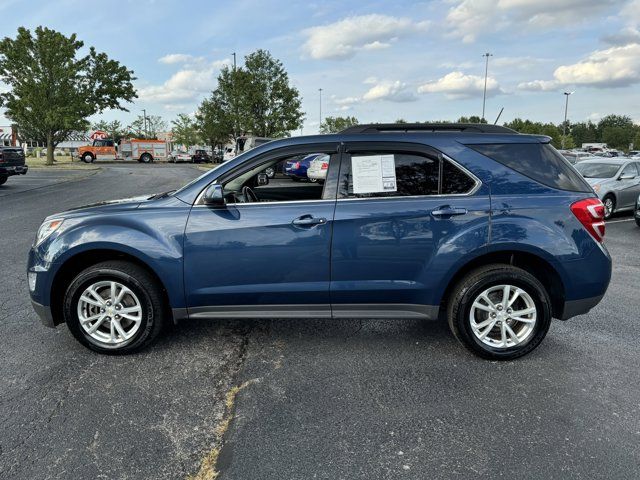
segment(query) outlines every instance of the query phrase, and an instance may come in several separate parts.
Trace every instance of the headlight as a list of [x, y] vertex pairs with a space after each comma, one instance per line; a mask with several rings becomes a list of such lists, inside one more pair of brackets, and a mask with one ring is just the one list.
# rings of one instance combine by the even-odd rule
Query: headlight
[[45, 221], [39, 228], [36, 237], [35, 244], [36, 246], [43, 242], [47, 238], [61, 226], [63, 222], [63, 219], [55, 219], [53, 220]]

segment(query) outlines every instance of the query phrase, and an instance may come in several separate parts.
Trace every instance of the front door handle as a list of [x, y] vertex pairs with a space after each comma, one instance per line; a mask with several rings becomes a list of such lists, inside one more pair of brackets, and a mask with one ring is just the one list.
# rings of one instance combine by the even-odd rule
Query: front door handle
[[436, 208], [432, 211], [431, 215], [437, 218], [448, 217], [460, 215], [464, 215], [468, 213], [467, 208], [453, 207], [447, 205]]
[[322, 217], [314, 217], [311, 215], [304, 215], [297, 218], [292, 221], [293, 226], [305, 227], [325, 224], [327, 222], [326, 218]]

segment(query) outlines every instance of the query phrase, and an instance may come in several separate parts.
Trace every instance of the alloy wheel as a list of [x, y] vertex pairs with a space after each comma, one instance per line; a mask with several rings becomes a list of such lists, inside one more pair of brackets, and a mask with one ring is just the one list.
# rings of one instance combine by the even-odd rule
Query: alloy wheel
[[95, 341], [110, 346], [123, 344], [131, 340], [139, 330], [142, 320], [142, 308], [141, 303], [133, 291], [121, 283], [114, 281], [99, 281], [88, 286], [79, 297], [77, 312], [80, 324], [85, 333]]
[[537, 312], [535, 304], [531, 296], [522, 288], [511, 285], [496, 285], [485, 290], [476, 297], [472, 304], [469, 315], [469, 319], [472, 331], [476, 338], [484, 344], [494, 348], [503, 349], [520, 345], [529, 340], [535, 327]]

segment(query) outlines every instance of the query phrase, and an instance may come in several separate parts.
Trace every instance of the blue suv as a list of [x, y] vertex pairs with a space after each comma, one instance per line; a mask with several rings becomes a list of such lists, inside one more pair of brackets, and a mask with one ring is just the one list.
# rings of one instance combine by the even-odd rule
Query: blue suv
[[[446, 317], [454, 336], [472, 352], [489, 359], [513, 359], [534, 350], [546, 335], [552, 318], [565, 319], [588, 312], [604, 295], [611, 276], [611, 259], [604, 245], [604, 207], [591, 188], [549, 142], [549, 137], [520, 134], [500, 126], [459, 124], [377, 125], [354, 126], [338, 134], [281, 139], [255, 148], [211, 170], [177, 191], [89, 206], [48, 217], [38, 231], [28, 262], [29, 287], [34, 308], [49, 327], [64, 323], [82, 344], [101, 353], [129, 353], [148, 345], [166, 324], [192, 318], [364, 318], [433, 319]], [[277, 178], [270, 180], [263, 171], [289, 159], [319, 153], [331, 155], [325, 184], [295, 183]]]

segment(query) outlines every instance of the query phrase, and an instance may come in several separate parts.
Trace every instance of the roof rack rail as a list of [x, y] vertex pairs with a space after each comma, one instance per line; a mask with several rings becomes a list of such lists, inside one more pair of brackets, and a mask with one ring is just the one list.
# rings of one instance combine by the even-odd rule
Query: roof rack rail
[[518, 132], [503, 126], [486, 124], [448, 123], [441, 123], [385, 124], [370, 124], [356, 125], [345, 129], [340, 132], [342, 134], [360, 134], [383, 133], [393, 133], [397, 132], [401, 133], [418, 132], [453, 132], [476, 133], [490, 133], [517, 134]]

